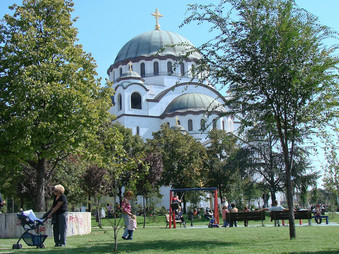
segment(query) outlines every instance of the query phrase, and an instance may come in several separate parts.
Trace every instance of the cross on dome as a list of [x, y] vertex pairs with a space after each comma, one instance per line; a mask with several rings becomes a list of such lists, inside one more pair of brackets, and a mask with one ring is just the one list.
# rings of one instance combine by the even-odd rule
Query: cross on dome
[[150, 14], [153, 16], [155, 16], [156, 22], [155, 30], [156, 28], [156, 30], [160, 30], [159, 19], [161, 17], [162, 17], [164, 16], [160, 14], [157, 8], [156, 9], [155, 13]]

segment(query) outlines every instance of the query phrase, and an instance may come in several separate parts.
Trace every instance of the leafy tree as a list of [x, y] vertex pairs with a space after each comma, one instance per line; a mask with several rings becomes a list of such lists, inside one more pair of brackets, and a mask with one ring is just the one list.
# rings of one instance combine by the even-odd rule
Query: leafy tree
[[[169, 128], [167, 124], [163, 124], [158, 132], [153, 133], [153, 139], [147, 141], [154, 151], [159, 151], [160, 155], [161, 153], [164, 169], [162, 175], [162, 179], [161, 183], [166, 186], [171, 186], [174, 188], [188, 188], [201, 186], [201, 180], [204, 162], [206, 159], [206, 148], [198, 141], [197, 141], [191, 136], [183, 134], [178, 130]], [[184, 197], [184, 212], [186, 208]]]
[[[22, 6], [15, 6], [9, 7], [15, 11], [13, 16], [6, 15], [0, 25], [0, 82], [1, 86], [0, 95], [0, 159], [2, 171], [19, 170], [26, 168], [34, 169], [36, 186], [31, 192], [34, 202], [34, 210], [41, 211], [45, 209], [45, 203], [46, 187], [58, 164], [71, 154], [77, 154], [84, 151], [85, 143], [94, 139], [100, 124], [109, 118], [110, 96], [111, 91], [109, 87], [101, 87], [100, 80], [96, 80], [95, 64], [91, 55], [83, 51], [82, 46], [77, 43], [77, 31], [73, 24], [75, 20], [71, 18], [73, 3], [69, 0], [24, 0]], [[87, 150], [95, 146], [87, 145]]]
[[207, 167], [206, 173], [206, 177], [204, 177], [206, 187], [207, 186], [217, 186], [220, 198], [221, 200], [224, 195], [227, 189], [227, 185], [229, 184], [231, 176], [231, 170], [227, 166], [229, 162], [235, 155], [239, 149], [236, 137], [228, 133], [223, 130], [211, 130], [209, 133], [210, 142], [206, 149], [207, 155], [206, 167]]
[[266, 186], [263, 190], [264, 195], [268, 192], [270, 192], [272, 201], [276, 200], [276, 192], [283, 191], [285, 186], [284, 165], [283, 156], [281, 152], [276, 150], [277, 148], [278, 138], [271, 126], [265, 125], [257, 125], [250, 130], [247, 134], [247, 139], [246, 143], [249, 150], [250, 149], [252, 154], [253, 164], [254, 173], [260, 175], [262, 179], [262, 186]]
[[161, 178], [163, 170], [163, 165], [162, 158], [160, 154], [156, 152], [149, 152], [146, 156], [143, 162], [139, 164], [139, 175], [136, 186], [137, 191], [138, 195], [143, 196], [143, 200], [144, 228], [146, 224], [146, 207], [147, 199], [155, 195], [160, 196], [159, 190], [161, 186]]
[[330, 195], [331, 199], [331, 203], [333, 210], [337, 209], [338, 211], [339, 205], [339, 160], [337, 151], [334, 149], [330, 149], [328, 156], [329, 156], [328, 162], [327, 166], [325, 170], [326, 173], [324, 179], [324, 186]]
[[302, 149], [298, 148], [296, 152], [297, 153], [294, 158], [293, 166], [292, 171], [293, 181], [292, 183], [295, 189], [299, 191], [300, 197], [300, 202], [302, 207], [305, 208], [307, 204], [309, 195], [308, 188], [312, 186], [316, 186], [316, 182], [319, 177], [319, 172], [313, 170], [311, 163], [307, 156], [306, 152]]
[[[311, 135], [316, 131], [315, 127], [333, 126], [337, 125], [338, 108], [338, 73], [336, 69], [339, 59], [333, 55], [337, 47], [325, 47], [323, 43], [326, 38], [337, 37], [335, 32], [327, 27], [320, 25], [317, 18], [303, 9], [298, 9], [294, 0], [225, 0], [219, 5], [199, 5], [195, 4], [190, 6], [191, 15], [185, 20], [184, 24], [196, 21], [200, 23], [207, 22], [212, 25], [211, 30], [217, 33], [216, 37], [201, 46], [199, 50], [203, 57], [200, 65], [196, 67], [196, 73], [209, 71], [208, 77], [213, 84], [221, 86], [231, 93], [227, 98], [226, 105], [230, 106], [231, 112], [239, 118], [244, 131], [250, 130], [254, 123], [269, 123], [274, 127], [279, 139], [279, 150], [283, 153], [284, 171], [286, 176], [287, 196], [289, 212], [289, 231], [291, 239], [296, 237], [293, 207], [293, 189], [291, 177], [293, 158], [296, 145], [303, 142], [303, 138]], [[226, 7], [231, 7], [229, 11], [224, 12]]]

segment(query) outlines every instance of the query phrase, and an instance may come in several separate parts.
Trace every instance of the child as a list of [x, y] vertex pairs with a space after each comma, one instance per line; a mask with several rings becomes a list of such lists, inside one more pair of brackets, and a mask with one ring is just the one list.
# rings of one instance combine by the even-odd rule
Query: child
[[129, 223], [127, 228], [128, 230], [128, 234], [126, 238], [123, 239], [127, 240], [132, 240], [133, 238], [133, 233], [136, 228], [137, 230], [137, 226], [136, 217], [137, 216], [133, 215], [129, 217]]
[[229, 223], [227, 219], [227, 213], [229, 213], [228, 206], [224, 205], [222, 209], [223, 226], [224, 227], [229, 227]]
[[211, 228], [219, 228], [219, 225], [216, 223], [215, 218], [212, 218], [209, 222], [208, 227]]

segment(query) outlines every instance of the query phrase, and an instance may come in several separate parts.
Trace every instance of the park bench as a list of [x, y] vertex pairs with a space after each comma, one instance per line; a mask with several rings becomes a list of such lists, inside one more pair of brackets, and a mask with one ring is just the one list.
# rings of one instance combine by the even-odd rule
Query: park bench
[[[165, 215], [166, 219], [166, 229], [169, 225], [169, 216], [171, 215], [167, 214]], [[176, 220], [178, 219], [175, 220], [176, 224], [179, 224], [181, 228], [182, 222], [181, 220]], [[173, 221], [172, 222], [173, 224]]]
[[[281, 220], [283, 221], [282, 225], [284, 225], [284, 220], [288, 220], [289, 218], [289, 211], [285, 210], [286, 211], [272, 211], [270, 212], [271, 216], [271, 221], [276, 220]], [[309, 226], [311, 223], [312, 215], [311, 211], [305, 210], [301, 211], [295, 211], [294, 213], [295, 219], [299, 219], [300, 223], [301, 226], [302, 224], [302, 219], [304, 219], [308, 220]]]
[[250, 212], [245, 212], [227, 213], [226, 215], [226, 219], [230, 222], [232, 221], [230, 220], [237, 221], [245, 221], [256, 220], [260, 220], [262, 221], [262, 225], [264, 225], [263, 222], [265, 219], [265, 212], [263, 211], [248, 211]]

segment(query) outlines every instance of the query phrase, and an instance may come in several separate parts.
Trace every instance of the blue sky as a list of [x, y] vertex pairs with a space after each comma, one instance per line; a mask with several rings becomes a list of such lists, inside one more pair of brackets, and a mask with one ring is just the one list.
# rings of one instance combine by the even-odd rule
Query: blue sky
[[[173, 0], [169, 1], [149, 0], [130, 0], [126, 1], [118, 0], [74, 0], [74, 16], [78, 16], [78, 20], [75, 24], [79, 32], [78, 37], [86, 52], [91, 52], [98, 66], [97, 70], [99, 77], [107, 78], [107, 70], [114, 61], [117, 54], [124, 44], [135, 36], [147, 31], [153, 30], [155, 25], [155, 18], [151, 15], [157, 7], [160, 13], [165, 17], [160, 18], [161, 29], [178, 33], [190, 40], [197, 47], [212, 37], [208, 32], [207, 26], [197, 26], [193, 24], [180, 28], [178, 27], [184, 20], [188, 3], [196, 3], [207, 4], [211, 2], [217, 3], [219, 0]], [[318, 17], [321, 24], [329, 26], [339, 32], [339, 0], [296, 0], [298, 6], [304, 8]], [[21, 4], [23, 0], [0, 0], [0, 15], [2, 18], [5, 13], [10, 13], [8, 6], [14, 4]], [[323, 160], [323, 156], [313, 157], [313, 161], [319, 166]]]
[[[79, 31], [78, 37], [80, 43], [84, 46], [84, 50], [91, 53], [96, 61], [98, 66], [97, 71], [100, 77], [107, 78], [107, 70], [114, 61], [116, 55], [123, 45], [129, 40], [135, 36], [147, 31], [153, 30], [155, 25], [155, 18], [151, 15], [157, 7], [160, 13], [165, 16], [160, 19], [161, 29], [178, 33], [190, 40], [194, 45], [198, 46], [212, 37], [208, 32], [207, 26], [198, 26], [191, 24], [180, 29], [179, 26], [185, 18], [187, 4], [192, 3], [199, 3], [206, 4], [212, 2], [217, 3], [217, 0], [173, 0], [169, 1], [149, 0], [130, 0], [126, 1], [116, 0], [74, 0], [74, 15], [78, 17], [78, 21], [75, 24]], [[298, 5], [319, 17], [321, 23], [331, 27], [339, 32], [339, 0], [297, 0]], [[9, 13], [8, 6], [14, 3], [21, 4], [22, 0], [0, 0], [0, 15], [2, 18], [5, 13]]]

